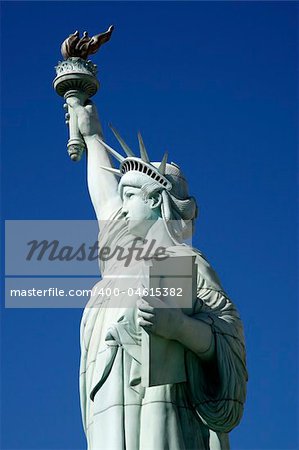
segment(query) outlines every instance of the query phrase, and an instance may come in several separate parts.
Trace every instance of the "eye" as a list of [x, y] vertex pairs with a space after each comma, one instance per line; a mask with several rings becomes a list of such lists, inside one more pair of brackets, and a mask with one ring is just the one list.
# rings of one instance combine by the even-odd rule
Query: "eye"
[[126, 193], [126, 197], [129, 198], [130, 198], [135, 194], [130, 192], [128, 193]]

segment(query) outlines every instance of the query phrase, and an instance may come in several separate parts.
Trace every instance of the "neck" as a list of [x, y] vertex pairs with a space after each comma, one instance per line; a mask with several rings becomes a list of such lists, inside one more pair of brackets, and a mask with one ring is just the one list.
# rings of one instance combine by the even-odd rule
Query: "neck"
[[147, 244], [148, 245], [152, 242], [156, 241], [155, 242], [153, 249], [157, 248], [158, 247], [165, 247], [165, 248], [175, 245], [169, 236], [163, 219], [160, 216], [155, 222], [149, 230], [146, 236]]

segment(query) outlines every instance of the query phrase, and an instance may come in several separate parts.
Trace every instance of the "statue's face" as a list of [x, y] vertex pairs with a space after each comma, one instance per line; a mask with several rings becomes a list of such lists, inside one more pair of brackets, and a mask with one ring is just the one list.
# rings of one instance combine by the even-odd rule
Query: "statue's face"
[[129, 186], [125, 186], [123, 190], [123, 203], [122, 212], [124, 216], [128, 226], [128, 231], [133, 235], [139, 237], [145, 237], [148, 231], [151, 227], [157, 218], [150, 198], [147, 202], [143, 197], [141, 189]]

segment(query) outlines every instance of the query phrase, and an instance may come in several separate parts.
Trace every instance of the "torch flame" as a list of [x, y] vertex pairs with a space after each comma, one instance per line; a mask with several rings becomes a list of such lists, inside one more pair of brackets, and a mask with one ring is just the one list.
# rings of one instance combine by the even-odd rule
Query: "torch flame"
[[79, 57], [86, 60], [88, 56], [97, 52], [101, 45], [109, 41], [113, 31], [114, 27], [111, 25], [107, 31], [99, 34], [89, 38], [87, 31], [84, 32], [82, 37], [79, 36], [79, 31], [75, 31], [75, 33], [71, 34], [62, 44], [61, 48], [61, 52], [64, 59], [67, 59], [71, 57]]

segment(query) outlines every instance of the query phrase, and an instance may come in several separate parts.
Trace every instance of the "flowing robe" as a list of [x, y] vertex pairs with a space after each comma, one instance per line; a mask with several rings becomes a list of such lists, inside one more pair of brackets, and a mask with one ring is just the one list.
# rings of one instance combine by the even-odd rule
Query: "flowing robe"
[[[200, 253], [188, 247], [183, 247], [183, 253], [195, 254], [198, 267], [197, 296], [193, 304], [191, 317], [211, 325], [215, 341], [215, 358], [207, 363], [185, 347], [186, 382], [144, 388], [141, 384], [141, 329], [137, 323], [136, 308], [137, 295], [128, 296], [126, 283], [136, 289], [146, 286], [147, 273], [141, 261], [126, 268], [124, 262], [115, 259], [100, 263], [103, 278], [96, 286], [97, 292], [91, 298], [84, 311], [81, 324], [81, 345], [80, 390], [82, 417], [89, 450], [229, 450], [228, 434], [239, 422], [242, 416], [246, 390], [247, 375], [245, 361], [245, 352], [242, 325], [236, 309], [223, 290], [215, 272]], [[119, 210], [105, 225], [101, 231], [100, 246], [108, 246], [113, 249], [117, 246], [127, 247], [131, 240]], [[176, 247], [170, 247], [169, 254], [177, 254]], [[114, 289], [119, 289], [117, 297], [113, 296]], [[119, 278], [125, 274], [130, 278]]]

